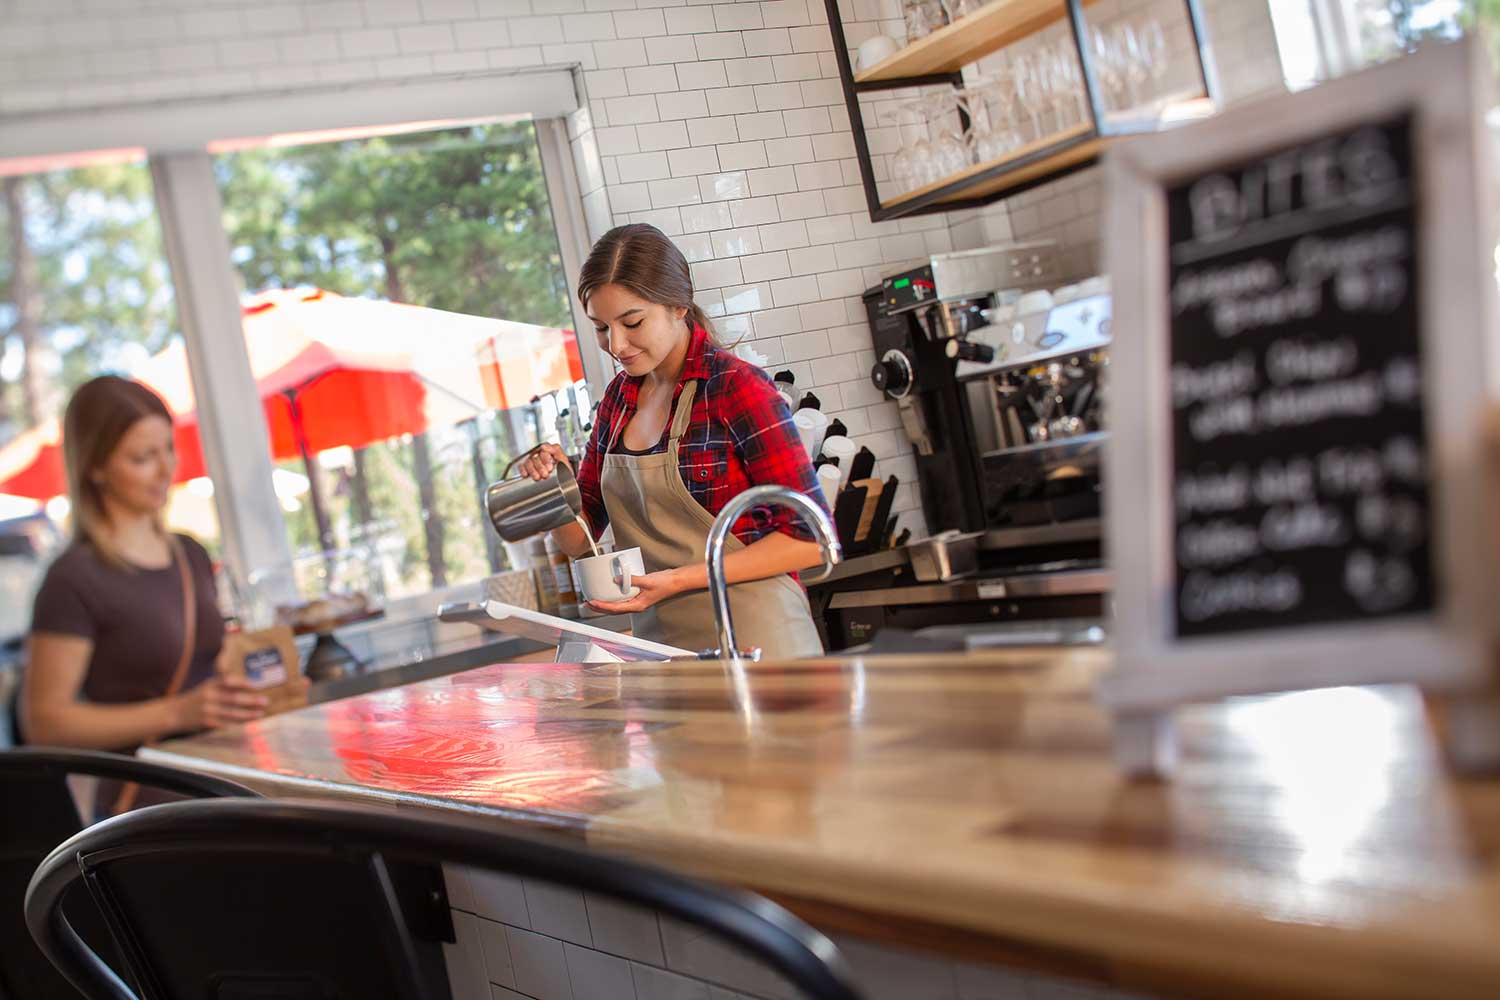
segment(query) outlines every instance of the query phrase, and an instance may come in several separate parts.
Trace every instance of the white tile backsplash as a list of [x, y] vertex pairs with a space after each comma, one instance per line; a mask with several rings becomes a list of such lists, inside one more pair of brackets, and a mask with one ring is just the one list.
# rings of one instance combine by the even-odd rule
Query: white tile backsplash
[[712, 146], [682, 148], [668, 155], [673, 176], [696, 180], [697, 175], [713, 173], [721, 169], [717, 148]]
[[775, 71], [772, 57], [755, 57], [736, 60], [725, 60], [727, 84], [733, 86], [745, 86], [775, 82]]
[[740, 138], [734, 117], [698, 117], [687, 122], [690, 141], [695, 147], [737, 142]]
[[475, 912], [474, 897], [468, 871], [460, 865], [443, 863], [442, 872], [449, 904], [454, 909], [471, 913]]
[[785, 27], [756, 31], [747, 31], [742, 34], [747, 56], [760, 56], [786, 54], [792, 53], [789, 31]]
[[723, 173], [707, 175], [697, 178], [701, 194], [701, 201], [724, 201], [748, 198], [751, 193], [748, 174], [743, 169]]
[[728, 206], [732, 220], [730, 224], [736, 227], [771, 224], [780, 219], [775, 198], [770, 197], [760, 198], [751, 198], [722, 203]]
[[675, 67], [671, 65], [649, 65], [626, 68], [624, 73], [629, 93], [635, 95], [674, 92], [679, 88], [678, 75]]
[[582, 891], [528, 879], [522, 879], [532, 929], [546, 935], [586, 946], [593, 945]]
[[604, 952], [649, 965], [661, 966], [665, 964], [656, 916], [653, 912], [598, 895], [586, 893], [585, 900], [595, 947]]
[[564, 944], [564, 952], [573, 1000], [638, 1000], [630, 963], [622, 959], [602, 952], [572, 944]]
[[692, 90], [657, 95], [658, 116], [663, 120], [700, 118], [708, 116], [710, 112], [704, 91]]
[[712, 233], [711, 238], [714, 254], [720, 257], [753, 255], [762, 252], [763, 247], [759, 230], [753, 227], [736, 229], [727, 229]]
[[453, 1000], [485, 1000], [489, 993], [489, 983], [483, 956], [483, 947], [480, 936], [480, 919], [467, 912], [454, 911], [452, 915], [455, 943], [443, 943], [443, 953]]
[[719, 155], [721, 167], [746, 170], [760, 168], [770, 165], [767, 158], [765, 141], [752, 141], [720, 144], [717, 148]]
[[772, 165], [781, 165], [805, 163], [814, 160], [814, 152], [811, 138], [807, 136], [794, 136], [783, 138], [765, 140], [765, 149], [768, 162]]
[[707, 983], [646, 965], [631, 964], [637, 1000], [709, 1000], [710, 988]]
[[538, 1000], [573, 1000], [568, 968], [562, 941], [526, 930], [508, 928], [507, 933], [515, 974], [515, 990]]
[[524, 890], [520, 879], [513, 876], [468, 868], [466, 869], [475, 912], [479, 916], [514, 926], [527, 928], [531, 926]]
[[516, 988], [515, 969], [509, 942], [509, 935], [524, 932], [518, 928], [475, 917], [477, 933], [481, 949], [480, 957], [487, 979], [490, 983], [510, 988]]
[[784, 112], [774, 111], [772, 112], [758, 112], [735, 115], [735, 121], [739, 136], [743, 140], [766, 140], [784, 137], [787, 133], [786, 118]]
[[740, 32], [722, 32], [710, 34], [694, 34], [692, 38], [698, 60], [730, 59], [747, 58], [747, 53], [743, 37]]
[[679, 84], [685, 89], [705, 89], [721, 88], [729, 86], [726, 70], [726, 63], [722, 61], [680, 63], [676, 67], [676, 74]]

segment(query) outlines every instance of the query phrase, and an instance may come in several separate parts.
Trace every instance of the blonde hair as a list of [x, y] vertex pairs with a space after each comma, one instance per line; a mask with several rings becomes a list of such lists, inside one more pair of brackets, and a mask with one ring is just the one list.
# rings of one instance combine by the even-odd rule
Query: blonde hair
[[[101, 488], [92, 477], [107, 461], [127, 432], [141, 419], [157, 415], [171, 423], [172, 415], [163, 401], [150, 389], [138, 382], [116, 376], [100, 376], [78, 387], [69, 401], [64, 415], [62, 447], [71, 508], [72, 532], [75, 541], [88, 543], [107, 562], [122, 567], [129, 566], [111, 540]], [[158, 530], [164, 530], [158, 517]]]

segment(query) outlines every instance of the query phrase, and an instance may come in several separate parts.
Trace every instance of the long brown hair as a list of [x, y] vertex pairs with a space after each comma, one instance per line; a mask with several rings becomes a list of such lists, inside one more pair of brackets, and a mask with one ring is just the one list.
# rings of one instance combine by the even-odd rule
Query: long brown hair
[[596, 289], [607, 284], [621, 285], [643, 299], [656, 304], [688, 309], [687, 317], [692, 325], [703, 327], [717, 346], [716, 330], [708, 316], [693, 300], [694, 292], [690, 268], [684, 255], [668, 237], [651, 224], [637, 223], [617, 227], [609, 231], [595, 244], [581, 269], [577, 293], [580, 301], [586, 308], [590, 297]]
[[159, 416], [171, 423], [172, 415], [163, 401], [150, 389], [138, 382], [116, 376], [95, 377], [78, 387], [69, 401], [64, 415], [62, 444], [71, 509], [73, 537], [76, 541], [87, 542], [105, 561], [122, 566], [126, 563], [113, 544], [107, 529], [108, 521], [101, 490], [92, 477], [104, 465], [123, 437], [136, 422], [146, 417]]

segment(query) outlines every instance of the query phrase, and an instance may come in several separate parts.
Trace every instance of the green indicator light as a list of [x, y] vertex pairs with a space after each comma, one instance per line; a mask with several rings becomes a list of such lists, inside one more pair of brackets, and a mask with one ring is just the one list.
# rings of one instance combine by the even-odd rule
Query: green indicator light
[[893, 282], [892, 288], [897, 289], [901, 289], [909, 287], [911, 284], [911, 278], [902, 278]]

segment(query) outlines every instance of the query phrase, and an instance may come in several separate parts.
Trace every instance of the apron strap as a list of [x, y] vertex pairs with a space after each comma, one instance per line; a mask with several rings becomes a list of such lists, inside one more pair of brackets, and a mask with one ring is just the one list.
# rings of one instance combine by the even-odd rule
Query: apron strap
[[683, 387], [677, 401], [671, 426], [668, 444], [669, 448], [673, 447], [685, 434], [690, 422], [692, 405], [699, 381], [695, 379], [687, 382]]

